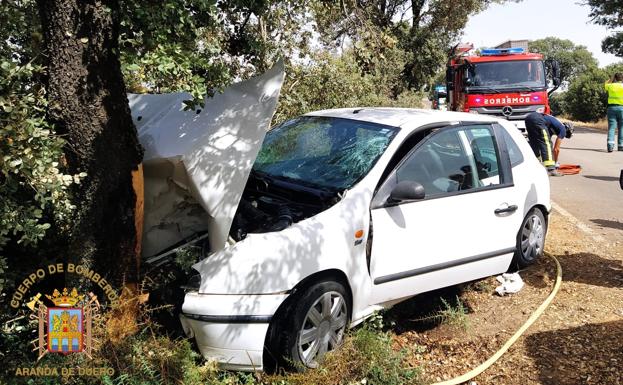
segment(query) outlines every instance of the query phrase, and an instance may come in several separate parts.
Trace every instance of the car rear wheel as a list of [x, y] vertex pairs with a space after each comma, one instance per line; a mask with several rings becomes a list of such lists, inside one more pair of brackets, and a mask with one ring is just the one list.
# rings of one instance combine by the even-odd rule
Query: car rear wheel
[[342, 284], [334, 281], [316, 283], [301, 294], [294, 303], [284, 329], [282, 350], [286, 355], [285, 360], [294, 370], [301, 370], [318, 367], [319, 363], [327, 352], [336, 348], [342, 343], [349, 319], [350, 309], [350, 297]]
[[530, 211], [523, 221], [517, 237], [517, 244], [514, 259], [514, 264], [519, 268], [524, 268], [532, 264], [543, 255], [545, 238], [547, 231], [547, 223], [541, 210], [535, 208]]

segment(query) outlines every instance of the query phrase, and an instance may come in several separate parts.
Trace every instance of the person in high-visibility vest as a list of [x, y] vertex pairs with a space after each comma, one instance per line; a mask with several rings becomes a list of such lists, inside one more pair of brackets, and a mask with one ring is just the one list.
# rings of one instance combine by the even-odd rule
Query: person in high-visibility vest
[[613, 77], [605, 83], [605, 89], [608, 94], [608, 106], [607, 110], [608, 126], [607, 147], [607, 151], [610, 152], [614, 151], [615, 143], [615, 130], [618, 130], [618, 151], [623, 151], [623, 73], [615, 73]]

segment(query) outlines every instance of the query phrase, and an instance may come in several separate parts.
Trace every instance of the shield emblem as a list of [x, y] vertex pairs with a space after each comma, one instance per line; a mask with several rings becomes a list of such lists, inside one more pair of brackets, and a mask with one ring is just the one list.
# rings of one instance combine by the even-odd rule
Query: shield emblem
[[48, 351], [65, 354], [81, 352], [83, 348], [83, 308], [76, 308], [63, 307], [59, 308], [48, 308]]

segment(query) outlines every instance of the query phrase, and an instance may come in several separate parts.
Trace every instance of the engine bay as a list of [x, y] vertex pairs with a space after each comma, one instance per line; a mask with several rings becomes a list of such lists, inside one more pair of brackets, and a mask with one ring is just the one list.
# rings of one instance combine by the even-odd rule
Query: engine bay
[[340, 200], [342, 195], [340, 192], [304, 185], [299, 182], [275, 178], [267, 175], [252, 171], [244, 191], [232, 224], [230, 235], [235, 241], [243, 240], [250, 233], [264, 233], [284, 230], [293, 224], [322, 212], [332, 206]]

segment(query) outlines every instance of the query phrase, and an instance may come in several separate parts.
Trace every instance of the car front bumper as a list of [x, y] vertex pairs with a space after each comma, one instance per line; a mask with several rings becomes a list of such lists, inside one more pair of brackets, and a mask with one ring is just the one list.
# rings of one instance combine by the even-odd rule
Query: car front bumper
[[237, 295], [203, 294], [192, 292], [186, 294], [180, 319], [184, 331], [189, 338], [194, 337], [201, 353], [205, 358], [215, 360], [224, 369], [252, 371], [263, 369], [263, 352], [266, 335], [271, 319], [279, 307], [288, 296], [287, 293], [256, 295]]

